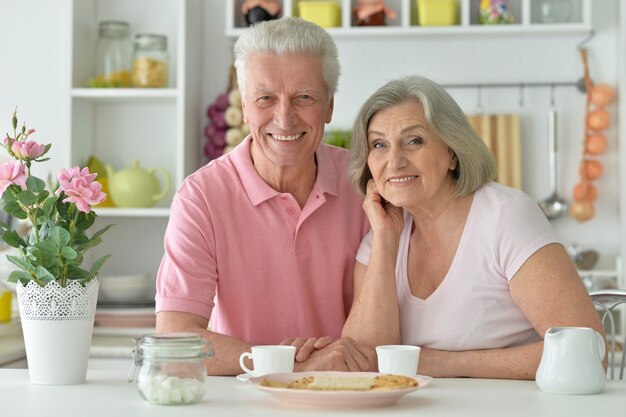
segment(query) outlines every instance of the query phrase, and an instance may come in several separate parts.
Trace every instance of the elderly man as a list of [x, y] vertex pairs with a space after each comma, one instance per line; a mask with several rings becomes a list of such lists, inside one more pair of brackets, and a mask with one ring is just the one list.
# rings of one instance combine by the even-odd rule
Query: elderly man
[[347, 181], [347, 151], [322, 144], [324, 125], [331, 121], [339, 68], [336, 46], [328, 34], [314, 24], [292, 17], [255, 24], [240, 36], [235, 46], [235, 63], [243, 104], [244, 119], [250, 126], [250, 135], [230, 153], [210, 163], [187, 178], [175, 196], [165, 237], [165, 254], [158, 272], [156, 306], [158, 331], [190, 331], [200, 333], [214, 344], [215, 356], [205, 362], [209, 373], [229, 375], [241, 373], [238, 363], [240, 354], [256, 344], [292, 343], [299, 348], [295, 370], [365, 370], [371, 368], [372, 356], [350, 339], [339, 339], [353, 298], [353, 270], [356, 251], [369, 226], [362, 208], [362, 200]]

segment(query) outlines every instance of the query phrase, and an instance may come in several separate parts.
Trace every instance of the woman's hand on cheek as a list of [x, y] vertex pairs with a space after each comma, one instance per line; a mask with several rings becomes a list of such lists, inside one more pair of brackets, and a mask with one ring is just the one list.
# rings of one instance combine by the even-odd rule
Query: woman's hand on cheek
[[374, 233], [378, 232], [391, 231], [400, 234], [404, 225], [403, 214], [403, 209], [392, 204], [386, 201], [380, 194], [373, 179], [368, 180], [366, 196], [363, 205], [364, 210], [369, 220], [372, 229]]

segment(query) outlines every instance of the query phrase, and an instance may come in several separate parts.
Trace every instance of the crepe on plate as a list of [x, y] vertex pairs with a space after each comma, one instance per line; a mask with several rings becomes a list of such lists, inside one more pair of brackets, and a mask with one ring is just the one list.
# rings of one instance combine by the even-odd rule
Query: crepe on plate
[[308, 376], [300, 378], [290, 382], [286, 382], [263, 377], [260, 382], [261, 386], [276, 388], [300, 389], [322, 391], [356, 391], [379, 390], [404, 389], [417, 386], [417, 380], [405, 376], [388, 374], [389, 375], [369, 376], [347, 376], [343, 377], [331, 376]]

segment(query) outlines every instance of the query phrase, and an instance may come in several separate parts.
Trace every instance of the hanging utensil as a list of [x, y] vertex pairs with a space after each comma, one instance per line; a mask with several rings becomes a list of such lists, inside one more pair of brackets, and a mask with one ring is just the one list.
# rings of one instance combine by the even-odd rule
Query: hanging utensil
[[550, 220], [557, 218], [565, 213], [567, 209], [567, 202], [558, 195], [557, 190], [557, 148], [556, 115], [556, 111], [552, 109], [548, 111], [549, 154], [550, 172], [550, 182], [552, 193], [549, 197], [539, 202], [539, 206], [547, 218]]

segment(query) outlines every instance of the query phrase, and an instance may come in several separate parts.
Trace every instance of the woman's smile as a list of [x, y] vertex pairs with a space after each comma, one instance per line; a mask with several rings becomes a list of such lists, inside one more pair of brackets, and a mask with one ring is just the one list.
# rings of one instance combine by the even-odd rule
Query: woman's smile
[[387, 180], [388, 182], [396, 184], [404, 184], [410, 182], [411, 182], [416, 179], [419, 177], [411, 175], [413, 176], [400, 176], [392, 177]]

